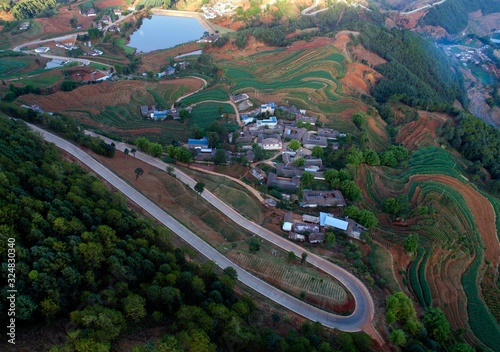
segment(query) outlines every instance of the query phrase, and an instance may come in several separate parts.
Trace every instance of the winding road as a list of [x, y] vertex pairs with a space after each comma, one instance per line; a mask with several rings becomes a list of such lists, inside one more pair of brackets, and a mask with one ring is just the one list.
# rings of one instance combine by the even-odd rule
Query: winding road
[[[371, 324], [374, 314], [374, 303], [368, 290], [360, 280], [344, 269], [317, 255], [309, 252], [307, 259], [309, 263], [340, 281], [352, 294], [356, 303], [354, 312], [349, 316], [339, 316], [313, 307], [271, 286], [239, 267], [207, 244], [197, 236], [178, 223], [155, 204], [150, 201], [137, 191], [77, 147], [66, 141], [45, 131], [35, 127], [50, 142], [54, 142], [59, 147], [69, 152], [87, 165], [170, 229], [191, 244], [199, 251], [222, 267], [232, 266], [237, 269], [240, 281], [281, 305], [313, 321], [320, 321], [324, 326], [350, 332], [363, 331], [369, 334], [382, 345], [383, 340]], [[304, 251], [303, 248], [247, 219], [206, 189], [201, 195], [205, 200], [242, 227], [288, 252], [293, 251], [299, 258]], [[135, 157], [140, 160], [162, 170], [171, 165], [165, 163], [158, 159], [141, 152], [136, 152]], [[193, 178], [174, 167], [174, 172], [178, 179], [193, 188], [197, 182]], [[108, 143], [114, 143], [117, 149], [122, 151], [127, 148], [131, 150], [132, 146], [90, 132], [91, 135], [101, 138]], [[107, 177], [110, 172], [113, 177]]]

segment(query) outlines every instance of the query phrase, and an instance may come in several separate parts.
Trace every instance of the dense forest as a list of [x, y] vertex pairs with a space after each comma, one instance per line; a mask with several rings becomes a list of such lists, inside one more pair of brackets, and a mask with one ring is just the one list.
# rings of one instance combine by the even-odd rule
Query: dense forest
[[422, 18], [421, 22], [425, 25], [440, 26], [446, 29], [449, 34], [457, 34], [468, 25], [469, 13], [481, 10], [483, 14], [500, 12], [500, 0], [447, 0], [447, 1], [430, 9], [428, 13]]
[[44, 17], [51, 10], [56, 7], [58, 1], [54, 0], [27, 0], [18, 2], [11, 8], [11, 13], [17, 20], [31, 18], [43, 15]]
[[[23, 122], [0, 117], [0, 243], [2, 262], [7, 263], [9, 239], [15, 239], [16, 257], [17, 321], [23, 329], [57, 320], [71, 322], [67, 340], [63, 346], [55, 346], [50, 351], [108, 351], [117, 339], [124, 334], [135, 334], [146, 328], [162, 325], [164, 338], [134, 347], [134, 351], [214, 351], [221, 348], [242, 351], [273, 351], [279, 347], [281, 351], [332, 351], [330, 344], [344, 349], [366, 351], [371, 346], [371, 339], [365, 334], [340, 334], [337, 339], [324, 333], [321, 325], [304, 322], [299, 331], [291, 330], [283, 338], [271, 328], [262, 327], [262, 314], [248, 296], [236, 297], [233, 290], [237, 277], [235, 269], [227, 268], [218, 276], [211, 263], [199, 264], [186, 258], [191, 250], [174, 247], [170, 240], [171, 233], [166, 228], [154, 226], [153, 222], [139, 217], [127, 207], [123, 196], [109, 192], [102, 182], [82, 170], [78, 165], [63, 161], [56, 147], [46, 144], [29, 130]], [[5, 285], [1, 290], [0, 317], [6, 322], [7, 270], [2, 270]], [[275, 326], [282, 317], [276, 313], [273, 319]]]
[[351, 40], [353, 45], [360, 43], [369, 50], [384, 58], [388, 63], [380, 65], [376, 68], [384, 77], [373, 89], [372, 93], [375, 99], [380, 102], [386, 102], [391, 96], [398, 95], [400, 100], [409, 105], [431, 110], [442, 110], [448, 105], [452, 105], [457, 98], [464, 106], [468, 105], [466, 92], [463, 83], [463, 77], [454, 71], [447, 56], [430, 42], [422, 38], [417, 34], [410, 31], [395, 29], [390, 30], [370, 24], [366, 24], [357, 38], [353, 36]]

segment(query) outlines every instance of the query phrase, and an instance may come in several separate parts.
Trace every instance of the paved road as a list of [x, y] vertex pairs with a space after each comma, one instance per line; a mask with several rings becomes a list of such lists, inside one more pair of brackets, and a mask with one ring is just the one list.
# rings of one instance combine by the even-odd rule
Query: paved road
[[[23, 47], [51, 42], [58, 42], [67, 40], [72, 38], [76, 38], [78, 35], [87, 34], [87, 31], [80, 32], [59, 37], [41, 40], [37, 40], [21, 44], [16, 46], [11, 50], [19, 52]], [[52, 59], [56, 59], [66, 61], [75, 61], [80, 62], [84, 65], [88, 65], [89, 63], [94, 62], [102, 65], [111, 66], [100, 62], [86, 59], [76, 58], [72, 58], [64, 56], [58, 56], [49, 54], [24, 52], [24, 53], [37, 55], [43, 57]], [[135, 11], [125, 16], [121, 16], [118, 20], [109, 24], [103, 28], [104, 35], [108, 29], [112, 26], [118, 24], [118, 23], [127, 19], [135, 14]]]
[[442, 0], [440, 1], [432, 4], [428, 4], [421, 7], [413, 10], [411, 11], [404, 12], [400, 12], [401, 15], [407, 15], [424, 10], [431, 7], [444, 3], [447, 0]]
[[[312, 253], [308, 253], [307, 261], [311, 264], [340, 281], [352, 294], [357, 304], [352, 315], [348, 316], [338, 316], [312, 307], [283, 293], [268, 293], [269, 288], [267, 284], [265, 291], [258, 291], [266, 296], [301, 315], [314, 321], [319, 321], [325, 326], [351, 332], [364, 330], [382, 344], [383, 341], [371, 324], [374, 314], [374, 304], [369, 292], [362, 282], [344, 269]], [[216, 208], [238, 224], [253, 233], [276, 245], [286, 251], [293, 251], [299, 258], [305, 250], [294, 243], [258, 225], [244, 217], [206, 189], [201, 196]], [[166, 169], [169, 165], [153, 157], [138, 151], [134, 157], [162, 170]], [[182, 171], [174, 168], [174, 172], [179, 180], [194, 188], [196, 181]], [[122, 151], [126, 148], [130, 149], [133, 147], [93, 133], [85, 132], [95, 136], [100, 137], [108, 143], [114, 143], [117, 149]], [[242, 282], [253, 288], [255, 278], [246, 282], [246, 276], [238, 276]], [[117, 188], [121, 190], [118, 185], [113, 183]], [[208, 256], [206, 251], [200, 251]], [[222, 263], [218, 258], [216, 263]], [[143, 205], [142, 201], [137, 203]], [[244, 270], [239, 267], [239, 271]], [[259, 283], [260, 287], [265, 287]], [[236, 264], [227, 264], [233, 266]]]

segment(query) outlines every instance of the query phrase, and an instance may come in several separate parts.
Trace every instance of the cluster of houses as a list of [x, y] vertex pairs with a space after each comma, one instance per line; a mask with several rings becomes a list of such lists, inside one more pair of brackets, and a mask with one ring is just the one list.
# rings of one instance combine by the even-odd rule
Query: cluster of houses
[[[163, 121], [168, 119], [172, 119], [176, 120], [180, 119], [179, 111], [178, 109], [174, 109], [158, 110], [154, 105], [152, 106], [144, 105], [146, 106], [141, 106], [141, 115], [142, 115], [147, 118], [151, 118], [152, 120], [159, 121]], [[187, 109], [190, 113], [192, 109], [188, 107]]]
[[320, 212], [319, 216], [303, 215], [301, 220], [295, 220], [292, 212], [287, 212], [284, 216], [282, 228], [284, 231], [288, 232], [288, 239], [299, 242], [308, 242], [314, 244], [325, 242], [325, 231], [334, 230], [343, 232], [348, 236], [359, 240], [362, 232], [369, 230], [354, 221], [354, 220], [348, 218], [344, 219], [340, 219], [329, 213]]
[[[193, 159], [198, 162], [211, 161], [215, 155], [218, 149], [213, 148], [209, 148], [208, 140], [205, 136], [201, 139], [189, 139], [187, 144], [182, 145], [191, 150], [195, 150], [199, 153]], [[246, 162], [250, 162], [250, 163], [255, 161], [254, 152], [250, 149], [241, 152], [225, 151], [226, 162], [231, 163], [234, 159], [238, 159], [238, 163], [241, 163], [241, 159], [245, 158]]]
[[230, 1], [225, 1], [221, 2], [217, 2], [216, 4], [212, 5], [206, 4], [201, 7], [201, 9], [204, 13], [205, 18], [208, 19], [213, 19], [219, 16], [224, 16], [222, 15], [230, 14], [234, 12], [238, 6], [231, 3], [233, 2]]

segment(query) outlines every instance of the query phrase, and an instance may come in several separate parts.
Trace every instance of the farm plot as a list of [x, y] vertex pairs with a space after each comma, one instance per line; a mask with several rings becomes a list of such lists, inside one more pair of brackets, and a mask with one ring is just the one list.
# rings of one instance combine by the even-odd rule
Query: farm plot
[[217, 86], [212, 89], [203, 90], [203, 91], [196, 93], [181, 100], [181, 105], [188, 105], [208, 100], [226, 101], [230, 99], [227, 92], [222, 86]]
[[[217, 121], [221, 119], [221, 114], [233, 114], [235, 113], [234, 109], [232, 105], [221, 103], [215, 103], [212, 102], [208, 103], [202, 103], [194, 107], [192, 111], [191, 116], [188, 121], [189, 125], [196, 125], [202, 129], [208, 127], [212, 122]], [[222, 107], [222, 109], [219, 114], [219, 107]]]
[[156, 140], [167, 141], [174, 139], [183, 141], [187, 140], [189, 133], [185, 125], [177, 121], [154, 121], [143, 117], [140, 113], [140, 106], [145, 105], [163, 107], [168, 107], [173, 102], [172, 97], [179, 91], [194, 90], [199, 88], [202, 84], [197, 80], [187, 78], [155, 83], [140, 81], [133, 81], [103, 82], [99, 84], [82, 86], [70, 92], [58, 92], [54, 94], [45, 96], [27, 95], [19, 98], [20, 102], [31, 105], [38, 104], [44, 110], [65, 113], [74, 117], [87, 124], [126, 138], [132, 138], [138, 135], [145, 135]]
[[379, 246], [374, 247], [369, 255], [368, 260], [371, 265], [380, 276], [384, 280], [385, 284], [391, 293], [402, 291], [395, 277], [393, 269], [393, 265], [390, 253], [386, 248]]
[[[342, 85], [338, 79], [338, 74], [344, 72], [345, 67], [342, 63], [344, 58], [335, 47], [329, 45], [313, 50], [292, 50], [279, 53], [263, 53], [250, 57], [243, 62], [230, 62], [224, 67], [225, 77], [231, 83], [230, 90], [231, 94], [259, 91], [262, 95], [273, 96], [282, 96], [282, 100], [294, 99], [294, 104], [320, 110], [325, 107], [330, 108], [331, 103], [342, 97]], [[301, 101], [296, 103], [297, 99]]]
[[344, 288], [340, 285], [332, 280], [316, 278], [314, 276], [298, 271], [289, 269], [277, 263], [263, 259], [256, 255], [235, 251], [230, 251], [227, 256], [248, 270], [255, 273], [260, 276], [266, 278], [275, 285], [286, 290], [291, 290], [295, 293], [302, 292], [331, 300], [335, 304], [344, 304], [347, 300], [347, 294]]

